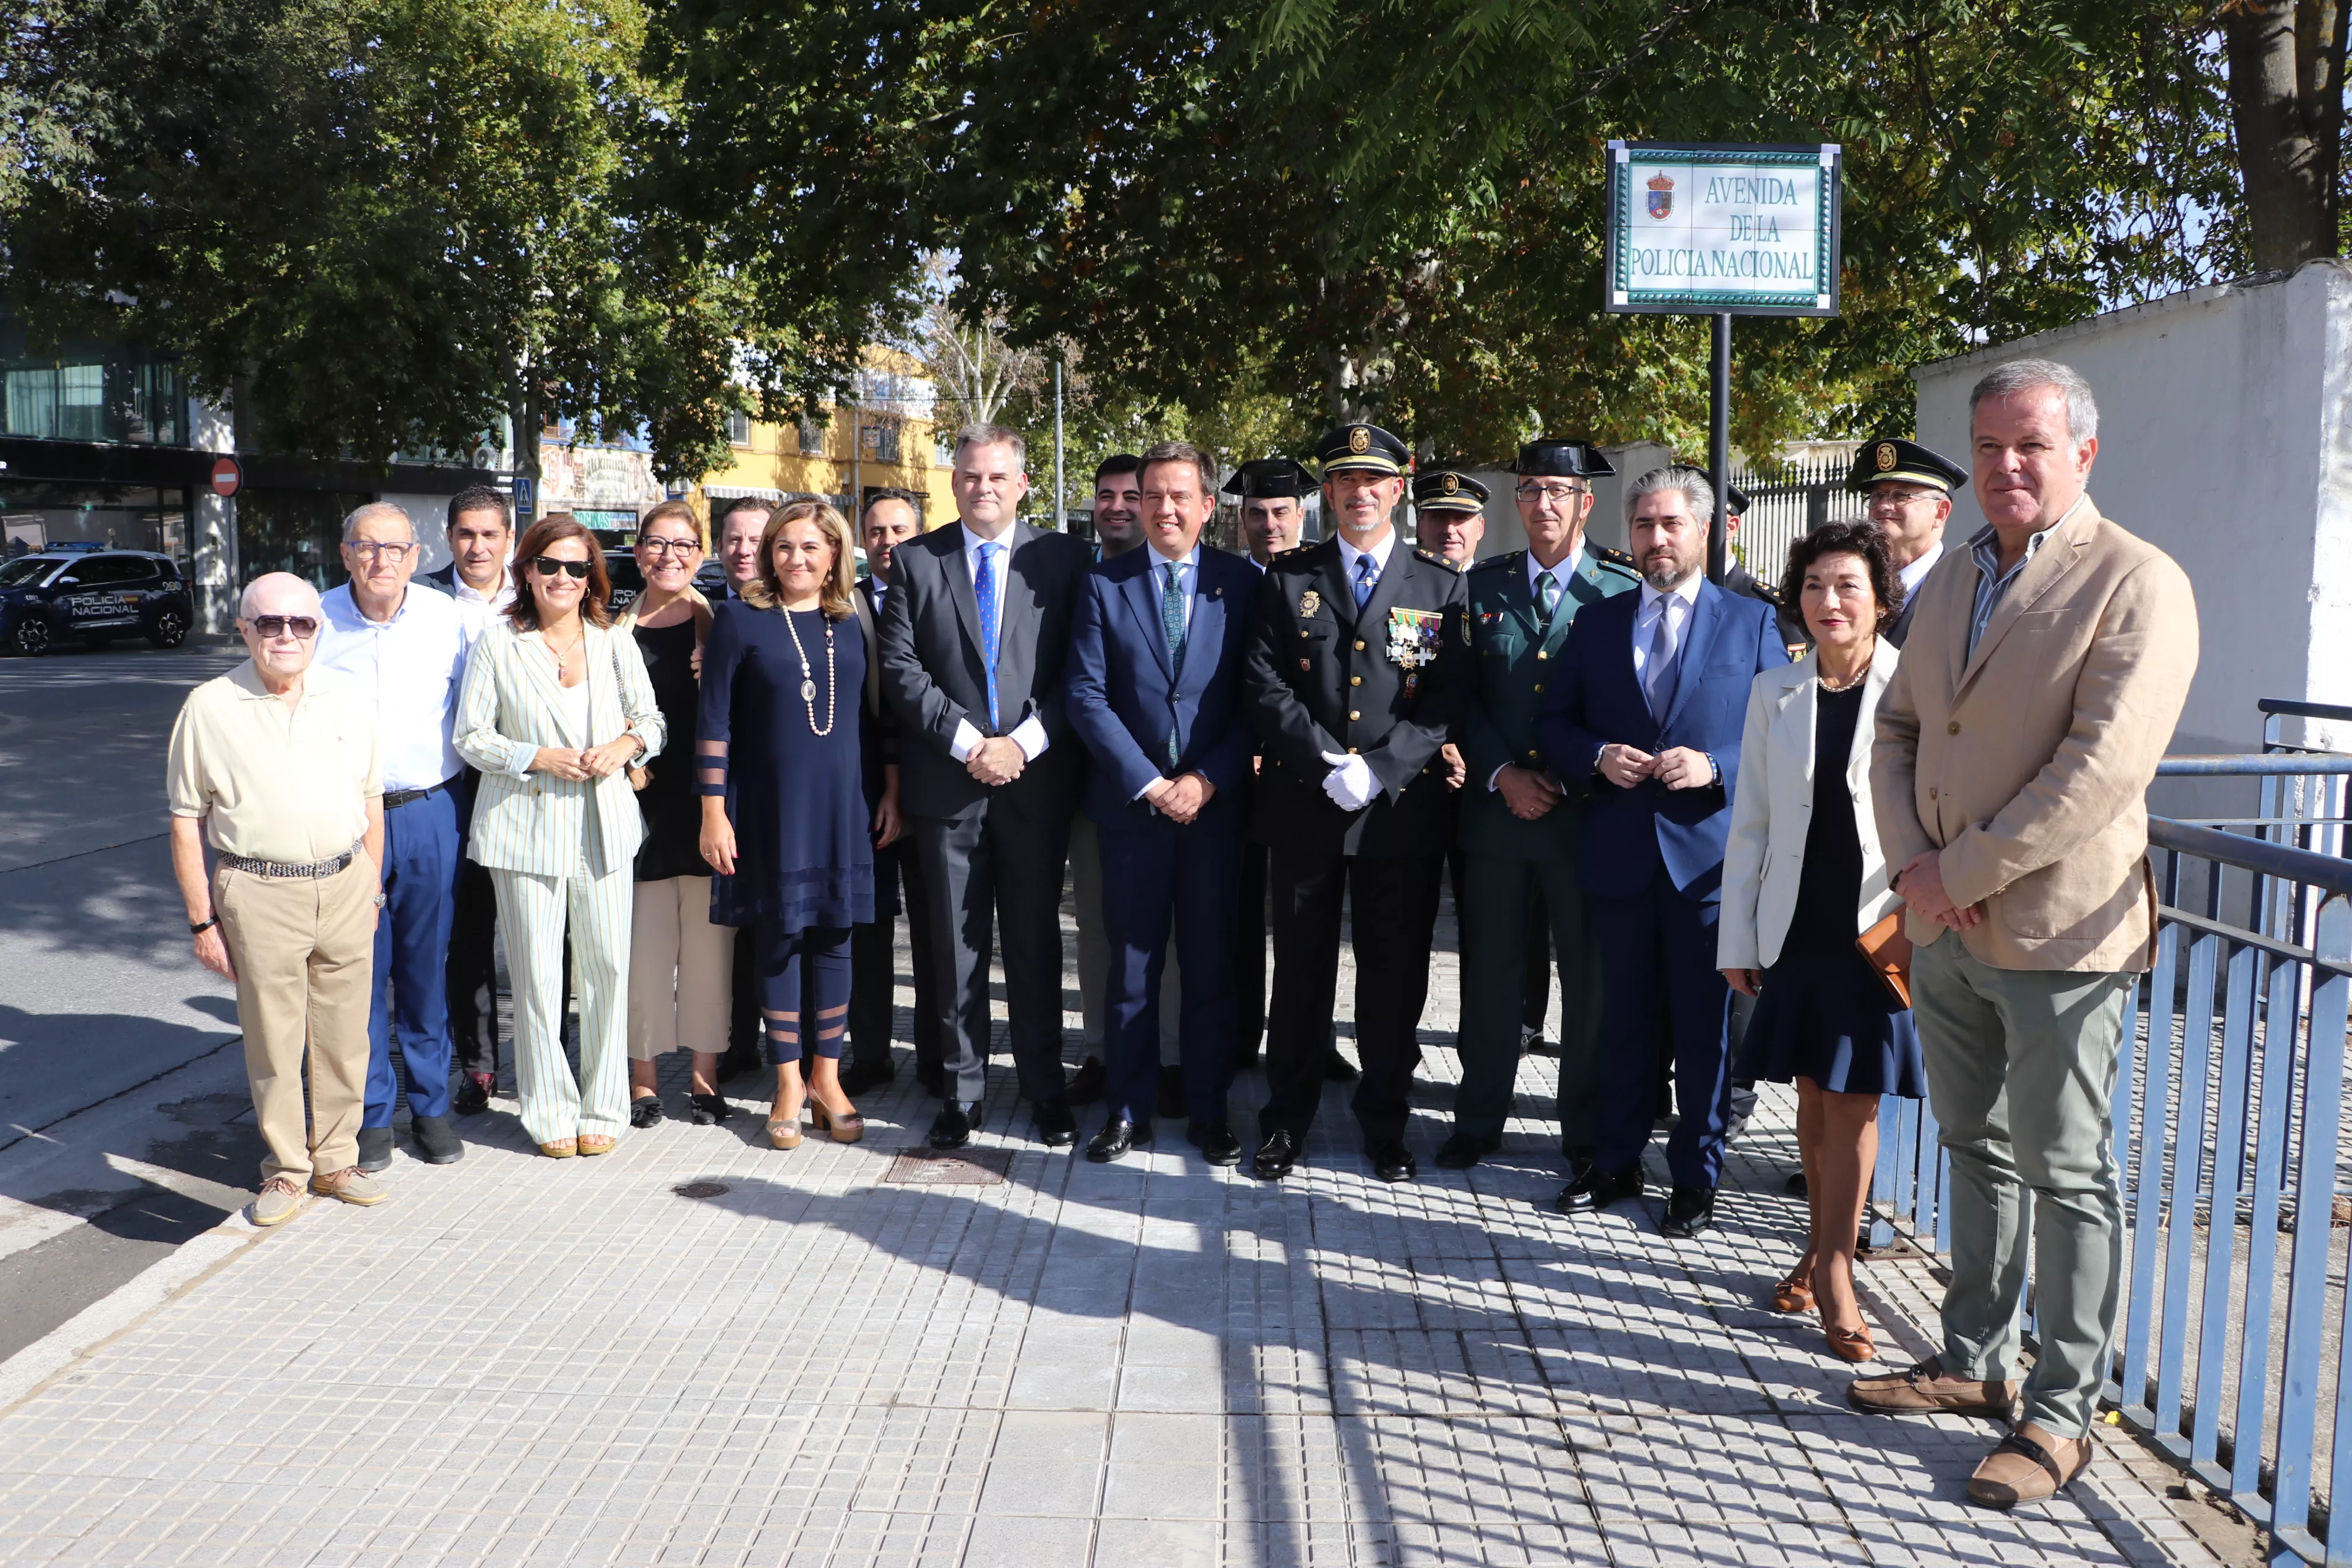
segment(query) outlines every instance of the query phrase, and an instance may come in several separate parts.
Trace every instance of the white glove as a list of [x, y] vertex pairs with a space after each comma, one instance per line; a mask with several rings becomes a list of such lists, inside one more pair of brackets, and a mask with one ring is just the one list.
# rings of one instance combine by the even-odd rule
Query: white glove
[[1333, 767], [1322, 784], [1326, 793], [1342, 810], [1353, 812], [1368, 805], [1378, 792], [1378, 786], [1367, 762], [1359, 754], [1324, 752], [1320, 756]]

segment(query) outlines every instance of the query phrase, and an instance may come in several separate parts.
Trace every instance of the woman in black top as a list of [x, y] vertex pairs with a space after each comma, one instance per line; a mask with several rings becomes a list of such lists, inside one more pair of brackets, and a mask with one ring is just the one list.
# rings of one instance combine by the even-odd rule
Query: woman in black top
[[1832, 1352], [1851, 1362], [1871, 1359], [1876, 1349], [1854, 1296], [1853, 1268], [1858, 1226], [1876, 1152], [1876, 1114], [1882, 1095], [1924, 1096], [1924, 1064], [1913, 1018], [1858, 950], [1855, 939], [1900, 905], [1879, 847], [1867, 779], [1876, 704], [1899, 659], [1879, 634], [1898, 610], [1902, 595], [1884, 535], [1870, 522], [1831, 522], [1792, 545], [1782, 601], [1800, 608], [1815, 647], [1802, 661], [1759, 674], [1751, 690], [1724, 868], [1717, 961], [1731, 986], [1759, 999], [1746, 1032], [1736, 1076], [1795, 1083], [1799, 1097], [1798, 1140], [1811, 1208], [1811, 1245], [1772, 1296], [1776, 1310], [1793, 1312], [1818, 1307]]
[[[719, 1056], [727, 1048], [734, 932], [710, 921], [710, 872], [699, 851], [700, 805], [690, 766], [691, 744], [633, 775], [647, 834], [637, 856], [628, 1005], [632, 1126], [646, 1129], [663, 1117], [656, 1079], [658, 1057], [682, 1047], [691, 1052], [690, 1101], [696, 1124], [721, 1122], [731, 1113], [715, 1083]], [[711, 625], [711, 607], [691, 582], [704, 557], [698, 521], [683, 502], [664, 502], [643, 518], [635, 552], [646, 588], [616, 625], [633, 635], [645, 660], [658, 706], [673, 734], [690, 740], [695, 733], [698, 700], [695, 657]]]

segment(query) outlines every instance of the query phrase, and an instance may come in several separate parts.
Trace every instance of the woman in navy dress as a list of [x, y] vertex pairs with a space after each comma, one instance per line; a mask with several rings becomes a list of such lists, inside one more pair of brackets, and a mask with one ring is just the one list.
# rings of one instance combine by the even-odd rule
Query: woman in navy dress
[[1847, 1361], [1871, 1360], [1876, 1349], [1855, 1297], [1853, 1276], [1858, 1226], [1877, 1148], [1876, 1115], [1882, 1095], [1920, 1098], [1926, 1091], [1922, 1050], [1912, 1017], [1859, 952], [1855, 938], [1901, 905], [1879, 846], [1867, 776], [1877, 705], [1900, 656], [1880, 635], [1900, 608], [1901, 591], [1885, 537], [1873, 522], [1831, 522], [1792, 544], [1780, 602], [1800, 607], [1815, 647], [1803, 660], [1759, 674], [1751, 689], [1724, 868], [1717, 961], [1731, 986], [1756, 998], [1736, 1076], [1795, 1083], [1799, 1096], [1798, 1139], [1811, 1216], [1808, 1250], [1774, 1289], [1773, 1306], [1790, 1313], [1818, 1308], [1831, 1351]]
[[856, 1142], [864, 1123], [838, 1081], [851, 986], [851, 927], [874, 919], [873, 846], [898, 837], [895, 778], [887, 781], [881, 805], [869, 815], [865, 788], [866, 752], [881, 742], [865, 700], [869, 650], [855, 609], [853, 543], [842, 515], [823, 502], [798, 502], [775, 512], [761, 537], [760, 576], [744, 584], [740, 597], [717, 605], [703, 655], [698, 744], [702, 809], [701, 851], [715, 871], [712, 920], [754, 930], [755, 981], [777, 1087], [767, 1134], [775, 1148], [797, 1147], [804, 1093], [820, 1128], [840, 1142]]

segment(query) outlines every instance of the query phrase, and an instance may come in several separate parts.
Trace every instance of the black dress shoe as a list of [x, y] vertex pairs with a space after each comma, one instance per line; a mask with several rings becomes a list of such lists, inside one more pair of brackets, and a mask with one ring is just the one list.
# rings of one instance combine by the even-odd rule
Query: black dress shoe
[[648, 1093], [633, 1098], [629, 1114], [629, 1121], [632, 1128], [637, 1130], [646, 1130], [659, 1123], [664, 1118], [663, 1104], [657, 1093]]
[[[445, 1118], [417, 1115], [412, 1121], [412, 1140], [418, 1158], [427, 1163], [446, 1164], [457, 1162], [464, 1155], [464, 1145]], [[390, 1152], [386, 1151], [386, 1162], [388, 1165]]]
[[1714, 1228], [1715, 1189], [1677, 1184], [1671, 1189], [1666, 1215], [1660, 1226], [1660, 1234], [1672, 1239], [1690, 1239]]
[[1160, 1069], [1156, 1108], [1157, 1116], [1171, 1119], [1184, 1118], [1188, 1110], [1181, 1069], [1180, 1066], [1163, 1066]]
[[1152, 1141], [1152, 1128], [1150, 1122], [1140, 1124], [1123, 1119], [1114, 1119], [1107, 1123], [1100, 1132], [1088, 1142], [1085, 1152], [1086, 1159], [1095, 1163], [1109, 1163], [1119, 1159], [1135, 1148], [1148, 1148]]
[[1499, 1149], [1501, 1142], [1499, 1136], [1473, 1134], [1457, 1131], [1447, 1139], [1435, 1154], [1435, 1163], [1443, 1169], [1466, 1169], [1475, 1165], [1484, 1156]]
[[1400, 1140], [1385, 1140], [1367, 1144], [1366, 1154], [1377, 1179], [1386, 1183], [1412, 1182], [1417, 1175], [1417, 1163], [1414, 1156]]
[[1643, 1180], [1639, 1166], [1613, 1176], [1591, 1167], [1565, 1187], [1555, 1201], [1555, 1207], [1563, 1213], [1596, 1212], [1622, 1201], [1638, 1199], [1643, 1192]]
[[982, 1105], [981, 1101], [961, 1102], [950, 1100], [938, 1112], [928, 1136], [928, 1142], [933, 1149], [946, 1151], [965, 1147], [982, 1120]]
[[387, 1169], [392, 1162], [394, 1142], [394, 1131], [390, 1126], [376, 1128], [361, 1128], [357, 1136], [358, 1152], [357, 1165], [362, 1172], [373, 1173]]
[[1328, 1082], [1353, 1082], [1359, 1076], [1358, 1068], [1334, 1047], [1328, 1047], [1322, 1065], [1322, 1077]]
[[467, 1072], [462, 1078], [452, 1095], [452, 1115], [469, 1116], [483, 1113], [488, 1108], [488, 1095], [493, 1085], [492, 1075]]
[[840, 1082], [845, 1092], [854, 1097], [868, 1093], [892, 1082], [895, 1077], [895, 1068], [887, 1057], [877, 1061], [856, 1061], [840, 1072]]
[[1077, 1122], [1066, 1098], [1040, 1103], [1036, 1108], [1035, 1120], [1040, 1141], [1050, 1148], [1066, 1147], [1076, 1142], [1077, 1135]]
[[942, 1066], [919, 1063], [915, 1070], [915, 1078], [918, 1085], [932, 1097], [943, 1099], [947, 1096], [944, 1069]]
[[1187, 1141], [1201, 1152], [1207, 1163], [1218, 1166], [1230, 1166], [1238, 1163], [1242, 1151], [1241, 1143], [1225, 1122], [1219, 1121], [1203, 1126], [1196, 1123], [1187, 1129]]
[[715, 1092], [709, 1094], [690, 1094], [690, 1119], [693, 1125], [703, 1126], [715, 1125], [725, 1121], [733, 1116], [733, 1109], [723, 1096]]
[[1783, 1190], [1787, 1194], [1799, 1197], [1809, 1197], [1809, 1181], [1805, 1173], [1801, 1169], [1788, 1177], [1784, 1184]]
[[1277, 1130], [1266, 1136], [1255, 1154], [1252, 1163], [1253, 1174], [1259, 1179], [1274, 1181], [1286, 1177], [1293, 1170], [1299, 1153], [1297, 1140], [1287, 1131]]
[[1099, 1102], [1104, 1093], [1107, 1075], [1102, 1059], [1091, 1054], [1084, 1058], [1066, 1088], [1064, 1098], [1069, 1105], [1086, 1105]]

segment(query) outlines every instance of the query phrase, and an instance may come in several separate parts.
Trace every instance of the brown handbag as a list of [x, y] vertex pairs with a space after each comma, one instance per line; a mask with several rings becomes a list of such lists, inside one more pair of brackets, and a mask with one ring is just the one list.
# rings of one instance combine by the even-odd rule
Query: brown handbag
[[1904, 911], [1898, 908], [1855, 938], [1856, 948], [1898, 1004], [1907, 1009], [1912, 1005], [1909, 978], [1914, 946], [1903, 929]]

